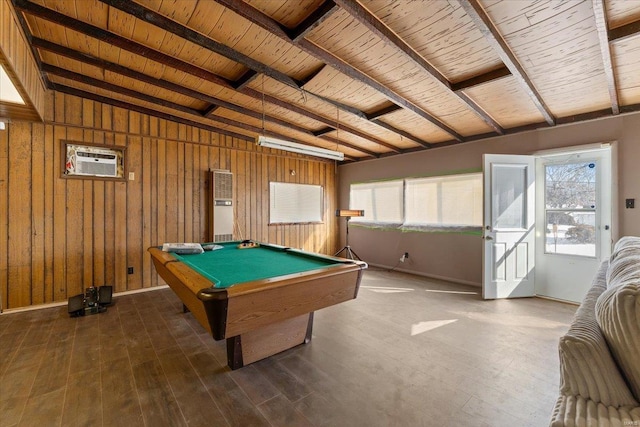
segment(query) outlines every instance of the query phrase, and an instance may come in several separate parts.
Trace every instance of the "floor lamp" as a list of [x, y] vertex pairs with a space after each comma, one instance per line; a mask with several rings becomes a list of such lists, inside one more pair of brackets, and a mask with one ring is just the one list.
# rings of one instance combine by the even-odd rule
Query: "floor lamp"
[[345, 251], [345, 258], [356, 260], [362, 260], [351, 248], [349, 244], [349, 222], [352, 217], [360, 217], [364, 216], [364, 210], [336, 210], [336, 217], [346, 217], [346, 244], [341, 250], [337, 252], [334, 256], [338, 256]]

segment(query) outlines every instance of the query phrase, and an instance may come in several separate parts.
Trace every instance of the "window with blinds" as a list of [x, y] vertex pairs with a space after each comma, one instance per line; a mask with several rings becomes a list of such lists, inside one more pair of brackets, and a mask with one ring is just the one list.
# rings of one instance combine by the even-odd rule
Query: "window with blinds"
[[297, 223], [305, 223], [322, 222], [323, 210], [323, 187], [316, 185], [270, 182], [270, 224]]
[[477, 231], [481, 229], [483, 217], [483, 184], [482, 173], [465, 174], [375, 182], [352, 184], [350, 188], [350, 209], [363, 209], [365, 213], [364, 217], [351, 219], [355, 223], [397, 227], [407, 231], [429, 231], [433, 230], [468, 231]]
[[482, 173], [458, 175], [406, 180], [405, 199], [405, 225], [481, 226], [483, 214], [483, 192]]
[[350, 208], [364, 210], [364, 216], [351, 219], [354, 222], [388, 224], [401, 224], [403, 221], [403, 190], [404, 184], [403, 180], [392, 180], [394, 181], [375, 182], [350, 185]]

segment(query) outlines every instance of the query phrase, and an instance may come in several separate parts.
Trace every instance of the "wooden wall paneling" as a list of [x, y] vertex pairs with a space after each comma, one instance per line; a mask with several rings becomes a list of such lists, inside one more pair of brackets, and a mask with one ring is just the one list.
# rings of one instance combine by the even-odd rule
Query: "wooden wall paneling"
[[260, 205], [261, 189], [259, 182], [259, 177], [262, 172], [261, 168], [261, 164], [258, 160], [258, 156], [255, 152], [251, 152], [249, 156], [250, 158], [250, 201], [251, 223], [251, 228], [252, 234], [256, 240], [262, 240], [261, 237], [260, 216], [258, 210], [258, 206]]
[[166, 141], [166, 186], [165, 200], [166, 212], [166, 240], [173, 242], [177, 242], [178, 240], [177, 195], [178, 190], [177, 183], [177, 141], [170, 139]]
[[[116, 250], [115, 241], [115, 181], [104, 181], [104, 270], [105, 284], [116, 288], [115, 265]], [[113, 130], [114, 111], [114, 107], [107, 105], [102, 105], [102, 128], [111, 131]], [[104, 132], [104, 144], [115, 144], [115, 135], [113, 132]]]
[[105, 219], [106, 214], [105, 195], [105, 181], [101, 180], [92, 181], [93, 191], [93, 219], [92, 223], [93, 247], [92, 255], [93, 271], [93, 283], [95, 286], [110, 285], [106, 280], [105, 273]]
[[[127, 249], [127, 241], [128, 237], [127, 228], [127, 182], [118, 181], [114, 183], [114, 229], [113, 238], [115, 247], [114, 272], [114, 292], [121, 292], [127, 290], [127, 262], [128, 258]], [[113, 117], [114, 145], [127, 147], [127, 137], [126, 132], [128, 132], [129, 116], [128, 111], [120, 108], [113, 108]]]
[[[62, 126], [53, 126], [53, 146], [54, 150], [53, 165], [53, 175], [51, 178], [54, 183], [53, 205], [54, 209], [53, 234], [53, 269], [54, 291], [54, 300], [62, 300], [75, 294], [68, 294], [66, 284], [66, 190], [67, 180], [61, 178], [62, 147], [60, 141], [67, 138], [66, 127]], [[64, 95], [57, 92], [54, 96], [54, 117], [56, 122], [64, 123]]]
[[183, 169], [184, 181], [183, 201], [184, 217], [184, 241], [191, 242], [199, 242], [193, 234], [193, 222], [194, 218], [193, 201], [193, 175], [194, 171], [193, 162], [193, 156], [194, 144], [184, 144], [184, 165]]
[[45, 280], [45, 194], [45, 149], [44, 124], [38, 123], [32, 123], [30, 137], [32, 150], [30, 167], [23, 172], [27, 173], [30, 169], [31, 175], [32, 234], [31, 261], [31, 286], [32, 290], [31, 301], [32, 304], [42, 304], [46, 301]]
[[[152, 214], [152, 199], [151, 166], [152, 162], [151, 149], [152, 139], [148, 137], [143, 137], [141, 142], [142, 146], [142, 167], [140, 172], [142, 205], [142, 272], [142, 280], [141, 287], [150, 287], [152, 284], [152, 270], [151, 260], [147, 250], [150, 246], [158, 244], [152, 240], [152, 229], [153, 225]], [[149, 119], [144, 123], [150, 124]], [[149, 129], [147, 126], [147, 133]]]
[[267, 210], [265, 220], [267, 222], [268, 232], [268, 243], [278, 243], [278, 233], [277, 226], [273, 225], [269, 225], [270, 215], [269, 217], [270, 195], [270, 183], [273, 181], [277, 181], [277, 176], [276, 172], [278, 157], [272, 156], [266, 156], [268, 161], [267, 176], [266, 188], [265, 189], [267, 196]]
[[181, 142], [186, 136], [186, 130], [181, 130], [187, 128], [183, 125], [180, 125], [179, 130], [179, 134], [180, 142], [177, 143], [177, 187], [178, 191], [176, 193], [177, 195], [176, 206], [178, 225], [177, 232], [178, 230], [177, 239], [178, 242], [185, 242], [185, 216], [186, 212], [185, 205], [185, 159], [185, 143]]
[[166, 182], [167, 178], [166, 171], [166, 140], [161, 138], [156, 141], [157, 148], [156, 165], [156, 200], [157, 218], [156, 222], [157, 238], [157, 244], [160, 245], [168, 241], [166, 221]]
[[[44, 292], [45, 304], [54, 301], [54, 241], [53, 237], [54, 221], [54, 184], [56, 180], [61, 179], [56, 174], [59, 170], [58, 158], [55, 157], [54, 126], [47, 124], [44, 127], [44, 184], [44, 240], [45, 244], [44, 249], [45, 263], [44, 286]], [[2, 197], [0, 194], [0, 201]]]
[[[144, 250], [142, 246], [143, 238], [143, 230], [142, 181], [142, 137], [143, 117], [139, 112], [128, 111], [128, 117], [126, 161], [127, 165], [125, 174], [126, 198], [126, 228], [127, 234], [126, 239], [126, 289], [142, 289], [143, 273], [142, 260]], [[129, 180], [129, 172], [133, 172], [133, 180]], [[129, 275], [128, 268], [133, 267], [133, 273]]]
[[[85, 288], [91, 286], [98, 286], [102, 284], [95, 281], [93, 266], [93, 260], [95, 256], [94, 223], [95, 208], [94, 197], [94, 180], [83, 180], [83, 200], [84, 204], [83, 209], [83, 249], [82, 253], [83, 259], [83, 283]], [[82, 99], [82, 113], [81, 117], [84, 130], [83, 135], [80, 141], [91, 143], [95, 141], [93, 140], [94, 116], [94, 101]]]
[[7, 308], [8, 302], [7, 298], [8, 296], [8, 204], [9, 200], [8, 191], [8, 166], [9, 162], [8, 143], [8, 138], [9, 130], [0, 131], [0, 307], [3, 309]]
[[201, 186], [203, 185], [201, 177], [201, 171], [206, 170], [208, 162], [202, 159], [204, 152], [205, 158], [208, 158], [208, 147], [198, 145], [194, 145], [193, 149], [192, 166], [193, 164], [192, 175], [191, 201], [192, 223], [192, 235], [194, 241], [204, 241], [209, 239], [202, 233], [201, 216], [205, 218], [208, 213], [201, 211]]
[[260, 229], [260, 240], [263, 241], [268, 242], [269, 237], [268, 220], [268, 199], [269, 201], [268, 192], [268, 157], [260, 152], [257, 153], [260, 172], [258, 175], [258, 183], [255, 189], [256, 193], [258, 193], [258, 200], [259, 202], [255, 214], [258, 218]]
[[[159, 144], [157, 138], [150, 138], [150, 152], [151, 170], [149, 171], [150, 177], [150, 181], [149, 185], [150, 189], [150, 202], [151, 206], [150, 219], [150, 231], [152, 246], [156, 246], [160, 244], [158, 218], [158, 196], [158, 152]], [[152, 273], [151, 278], [151, 286], [157, 286], [159, 278], [157, 274]], [[155, 271], [150, 256], [145, 253], [146, 256], [148, 267], [151, 271]], [[152, 120], [152, 125], [149, 133], [153, 136], [157, 135], [157, 127], [154, 128]]]
[[[66, 283], [68, 294], [75, 295], [84, 292], [85, 285], [83, 273], [84, 227], [84, 179], [67, 179], [66, 208], [67, 212], [66, 231], [67, 248], [66, 259]], [[82, 125], [82, 103], [81, 98], [65, 96], [64, 100], [65, 122], [74, 125]], [[66, 131], [68, 139], [74, 141], [82, 141], [83, 135], [82, 127], [69, 126]]]
[[[143, 247], [143, 225], [144, 218], [142, 184], [143, 175], [142, 158], [142, 138], [138, 136], [129, 136], [126, 151], [128, 170], [127, 174], [126, 188], [127, 206], [126, 213], [127, 249], [126, 254], [127, 268], [132, 267], [134, 272], [130, 275], [127, 271], [127, 289], [138, 289], [142, 287], [143, 275], [143, 269], [142, 265], [143, 251], [147, 251]], [[139, 117], [139, 113], [130, 113], [130, 126]], [[133, 180], [128, 179], [128, 172], [134, 173]]]
[[8, 251], [8, 308], [20, 307], [31, 304], [31, 262], [32, 230], [31, 219], [32, 202], [30, 197], [24, 197], [30, 193], [31, 183], [31, 174], [24, 171], [30, 171], [32, 151], [31, 146], [31, 124], [27, 122], [14, 122], [9, 129], [9, 156], [10, 160], [8, 172]]

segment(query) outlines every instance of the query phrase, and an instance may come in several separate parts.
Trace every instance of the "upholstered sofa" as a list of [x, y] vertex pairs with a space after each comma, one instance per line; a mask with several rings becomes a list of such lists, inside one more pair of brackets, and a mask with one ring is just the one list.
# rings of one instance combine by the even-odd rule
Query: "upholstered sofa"
[[640, 426], [640, 237], [627, 237], [619, 239], [609, 260], [603, 262], [588, 293], [578, 309], [568, 332], [559, 340], [560, 371], [560, 393], [552, 414], [550, 426]]

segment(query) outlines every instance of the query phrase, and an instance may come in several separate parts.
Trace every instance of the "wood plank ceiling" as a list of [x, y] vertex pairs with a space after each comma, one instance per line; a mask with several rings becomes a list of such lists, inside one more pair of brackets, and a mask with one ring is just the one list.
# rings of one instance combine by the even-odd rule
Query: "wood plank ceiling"
[[251, 140], [262, 134], [344, 152], [348, 162], [449, 145], [498, 135], [640, 110], [640, 1], [617, 0], [527, 1], [501, 0], [295, 0], [12, 0], [49, 88]]

